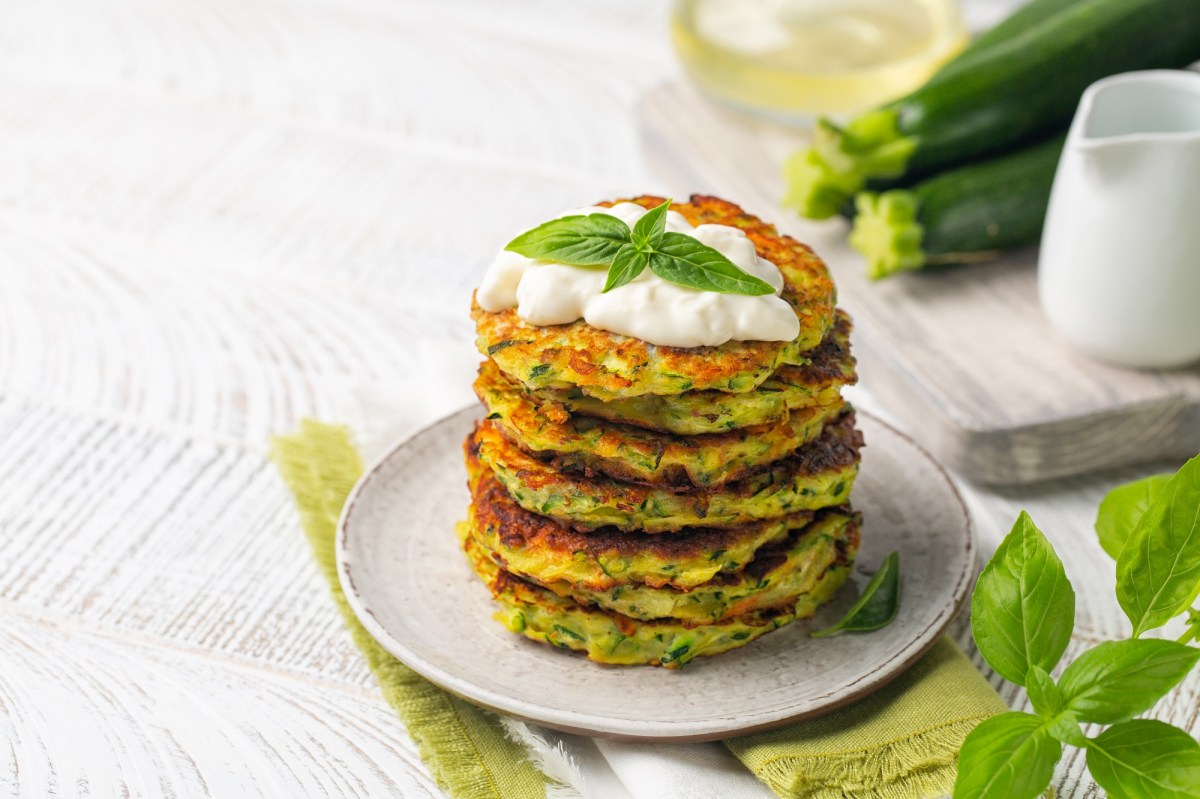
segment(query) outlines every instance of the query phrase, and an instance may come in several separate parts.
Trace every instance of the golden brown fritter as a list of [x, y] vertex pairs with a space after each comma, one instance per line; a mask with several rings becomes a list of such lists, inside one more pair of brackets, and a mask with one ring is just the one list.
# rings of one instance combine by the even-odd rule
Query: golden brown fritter
[[536, 395], [547, 414], [560, 421], [575, 413], [682, 435], [699, 435], [783, 421], [791, 410], [841, 403], [840, 389], [857, 382], [856, 365], [849, 348], [850, 318], [839, 310], [834, 327], [818, 347], [806, 354], [808, 362], [802, 366], [783, 366], [753, 391], [738, 393], [718, 391], [691, 391], [676, 395], [646, 395], [605, 401], [585, 394], [579, 389], [523, 389], [528, 395]]
[[[712, 623], [792, 602], [809, 591], [825, 571], [836, 564], [852, 565], [858, 546], [858, 517], [853, 512], [841, 508], [820, 510], [813, 521], [791, 519], [792, 524], [800, 523], [784, 537], [758, 547], [749, 563], [739, 570], [720, 571], [704, 582], [682, 588], [674, 584], [651, 585], [643, 582], [606, 579], [610, 585], [596, 586], [597, 581], [581, 582], [573, 580], [582, 570], [557, 551], [550, 558], [546, 549], [511, 547], [504, 548], [495, 526], [483, 526], [472, 514], [467, 523], [476, 545], [504, 570], [581, 603], [645, 620], [671, 618], [693, 624]], [[654, 558], [653, 542], [678, 536], [640, 536], [646, 547], [609, 563], [630, 564], [627, 573], [642, 567], [662, 570], [654, 577], [675, 576], [692, 564]], [[637, 533], [613, 533], [618, 536], [639, 537]], [[722, 561], [727, 551], [718, 549]], [[703, 567], [703, 561], [697, 557], [694, 562]], [[582, 539], [590, 536], [576, 533]]]
[[512, 442], [559, 469], [586, 474], [601, 474], [621, 480], [653, 485], [678, 487], [682, 490], [713, 487], [742, 478], [791, 453], [820, 434], [825, 424], [838, 418], [846, 407], [840, 402], [794, 410], [779, 422], [702, 435], [686, 436], [657, 432], [582, 415], [563, 418], [559, 404], [540, 401], [535, 391], [523, 391], [490, 362], [483, 363], [473, 387], [489, 412], [487, 418]]
[[624, 532], [610, 527], [582, 533], [555, 520], [524, 509], [514, 501], [489, 468], [480, 463], [471, 446], [466, 448], [467, 466], [472, 498], [468, 526], [479, 544], [504, 569], [534, 576], [541, 582], [565, 581], [584, 588], [600, 591], [639, 583], [654, 587], [671, 586], [685, 590], [709, 581], [720, 572], [737, 572], [744, 568], [764, 545], [787, 538], [791, 529], [803, 527], [813, 519], [813, 512], [801, 512], [729, 529], [694, 527], [672, 535], [649, 535], [639, 532]]
[[853, 413], [847, 413], [838, 421], [826, 426], [822, 435], [787, 458], [748, 478], [711, 489], [680, 493], [673, 487], [658, 487], [630, 484], [608, 478], [566, 474], [524, 452], [506, 439], [491, 421], [482, 421], [464, 445], [489, 466], [517, 503], [530, 511], [555, 518], [578, 529], [591, 530], [610, 525], [623, 530], [643, 530], [649, 533], [672, 532], [691, 526], [734, 527], [796, 512], [846, 504], [857, 470], [862, 437], [853, 426]]
[[[805, 354], [821, 342], [834, 321], [835, 290], [824, 263], [806, 246], [731, 203], [712, 197], [694, 195], [689, 202], [671, 205], [692, 224], [723, 224], [743, 229], [761, 257], [778, 266], [784, 279], [783, 298], [793, 307], [800, 322], [800, 334], [791, 342], [731, 341], [716, 347], [681, 348], [661, 346], [595, 328], [580, 320], [567, 325], [535, 326], [523, 322], [513, 308], [495, 313], [484, 311], [473, 298], [471, 314], [477, 325], [477, 347], [511, 377], [534, 389], [579, 387], [585, 394], [603, 399], [647, 395], [671, 395], [688, 391], [711, 390], [742, 392], [753, 390], [782, 365], [804, 363]], [[644, 196], [629, 200], [648, 208], [662, 203], [664, 198]]]
[[586, 606], [505, 572], [482, 552], [461, 524], [458, 531], [470, 564], [491, 592], [500, 609], [496, 616], [510, 631], [559, 648], [580, 651], [596, 662], [623, 665], [645, 664], [677, 669], [696, 657], [713, 655], [740, 647], [773, 630], [797, 619], [811, 616], [820, 605], [829, 600], [846, 580], [851, 569], [847, 566], [835, 565], [826, 570], [807, 593], [778, 607], [712, 624], [691, 624], [675, 620], [638, 621], [622, 614]]

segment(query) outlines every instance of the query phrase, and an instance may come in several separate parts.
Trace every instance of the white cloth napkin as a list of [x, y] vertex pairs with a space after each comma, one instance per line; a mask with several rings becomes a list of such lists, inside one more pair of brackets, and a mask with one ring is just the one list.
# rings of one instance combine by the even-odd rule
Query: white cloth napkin
[[774, 799], [775, 795], [748, 770], [721, 743], [670, 744], [643, 744], [601, 740], [594, 740], [595, 745], [628, 792], [631, 799]]

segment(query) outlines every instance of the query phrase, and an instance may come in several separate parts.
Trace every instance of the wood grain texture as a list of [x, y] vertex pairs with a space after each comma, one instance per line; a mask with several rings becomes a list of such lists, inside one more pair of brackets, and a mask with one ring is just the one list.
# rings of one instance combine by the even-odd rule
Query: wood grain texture
[[0, 741], [0, 788], [15, 796], [269, 796], [317, 794], [439, 796], [402, 727], [382, 699], [344, 629], [303, 546], [299, 544], [291, 500], [263, 455], [243, 448], [0, 400], [0, 436], [6, 453], [0, 473], [0, 639]]
[[634, 127], [600, 124], [611, 112], [631, 114], [638, 95], [668, 62], [652, 22], [662, 13], [633, 2], [595, 4], [558, 15], [538, 1], [503, 9], [482, 1], [459, 4], [302, 0], [109, 0], [84, 7], [58, 0], [27, 3], [0, 3], [0, 449], [0, 796], [441, 796], [394, 713], [378, 694], [313, 569], [289, 498], [266, 460], [266, 436], [291, 429], [300, 416], [344, 419], [363, 387], [387, 387], [378, 414], [405, 412], [432, 382], [462, 386], [423, 403], [421, 414], [462, 403], [473, 375], [468, 293], [495, 245], [531, 219], [594, 197], [648, 188]]
[[838, 284], [840, 301], [854, 315], [862, 379], [910, 428], [922, 430], [922, 439], [936, 456], [975, 480], [993, 483], [1027, 483], [1160, 458], [1186, 459], [1200, 449], [1200, 367], [1170, 372], [1139, 372], [1104, 365], [1073, 350], [1045, 321], [1037, 301], [1034, 251], [1016, 252], [997, 262], [960, 269], [908, 274], [871, 284], [860, 257], [845, 243], [845, 221], [815, 223], [778, 208], [783, 191], [780, 163], [804, 141], [798, 135], [739, 117], [703, 99], [689, 86], [673, 83], [658, 87], [642, 102], [643, 133], [665, 176], [681, 187], [710, 187], [717, 193], [739, 198], [749, 211], [777, 221], [781, 229], [811, 244], [828, 262]]

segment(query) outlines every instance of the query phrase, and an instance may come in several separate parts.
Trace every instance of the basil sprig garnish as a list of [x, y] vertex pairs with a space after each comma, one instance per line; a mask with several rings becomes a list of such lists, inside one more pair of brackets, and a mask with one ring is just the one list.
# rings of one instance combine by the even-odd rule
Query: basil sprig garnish
[[628, 226], [618, 218], [604, 214], [569, 216], [551, 220], [519, 235], [504, 248], [528, 257], [581, 266], [609, 265], [623, 245], [630, 241], [630, 232]]
[[[972, 598], [971, 626], [979, 651], [999, 675], [1025, 687], [1035, 713], [1008, 712], [982, 722], [967, 736], [960, 753], [954, 799], [1034, 799], [1048, 787], [1065, 744], [1084, 748], [1090, 774], [1112, 799], [1181, 799], [1200, 796], [1200, 744], [1186, 732], [1159, 721], [1133, 718], [1149, 710], [1200, 663], [1200, 648], [1187, 644], [1200, 641], [1200, 608], [1191, 607], [1200, 593], [1200, 458], [1196, 456], [1172, 476], [1156, 476], [1115, 488], [1101, 503], [1095, 528], [1105, 550], [1117, 560], [1117, 596], [1134, 629], [1130, 639], [1103, 642], [1077, 655], [1056, 681], [1049, 675], [1062, 658], [1074, 626], [1074, 594], [1055, 549], [1024, 512], [978, 579]], [[1140, 636], [1185, 615], [1184, 633], [1175, 641]], [[1112, 725], [1091, 739], [1084, 734], [1082, 724]]]
[[723, 254], [690, 236], [666, 230], [666, 215], [672, 201], [668, 200], [645, 213], [631, 229], [622, 220], [607, 214], [574, 215], [548, 221], [514, 238], [504, 249], [532, 258], [579, 266], [609, 266], [603, 293], [631, 282], [648, 267], [651, 272], [667, 282], [704, 291], [755, 296], [772, 294], [776, 291], [771, 285], [739, 268]]

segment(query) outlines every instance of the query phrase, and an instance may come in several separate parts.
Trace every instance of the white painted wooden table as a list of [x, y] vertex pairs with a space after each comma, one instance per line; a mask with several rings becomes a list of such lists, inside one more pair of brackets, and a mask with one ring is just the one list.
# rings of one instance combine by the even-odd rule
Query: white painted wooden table
[[[405, 423], [466, 402], [471, 365], [467, 296], [498, 243], [533, 219], [603, 197], [646, 190], [686, 193], [689, 186], [661, 186], [640, 155], [636, 107], [647, 91], [678, 74], [666, 42], [664, 7], [633, 0], [577, 3], [408, 0], [3, 0], [0, 4], [0, 796], [439, 796], [407, 737], [344, 631], [310, 558], [289, 499], [266, 458], [266, 440], [302, 418], [349, 419], [364, 387], [396, 399], [374, 424]], [[1110, 589], [1112, 569], [1089, 533], [1094, 504], [1126, 472], [1003, 493], [966, 488], [988, 552], [1024, 506], [1060, 547], [1080, 594], [1077, 646], [1123, 632]], [[1200, 679], [1192, 678], [1161, 716], [1197, 731]], [[1063, 761], [1057, 779], [1063, 796], [1093, 796], [1080, 759]], [[421, 393], [431, 383], [462, 388], [442, 398]], [[859, 401], [886, 411], [887, 397], [859, 393]]]

